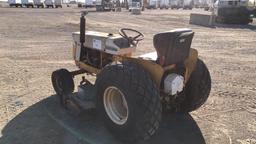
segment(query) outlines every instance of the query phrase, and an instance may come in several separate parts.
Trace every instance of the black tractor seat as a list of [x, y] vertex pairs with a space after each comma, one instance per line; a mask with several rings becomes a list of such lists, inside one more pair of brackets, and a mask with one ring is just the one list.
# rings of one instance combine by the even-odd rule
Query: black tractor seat
[[189, 55], [189, 53], [192, 41], [194, 34], [191, 29], [177, 29], [173, 30], [156, 34], [153, 39], [153, 43], [157, 53], [157, 63], [163, 66], [171, 65], [172, 64], [176, 64], [181, 62], [185, 60]]

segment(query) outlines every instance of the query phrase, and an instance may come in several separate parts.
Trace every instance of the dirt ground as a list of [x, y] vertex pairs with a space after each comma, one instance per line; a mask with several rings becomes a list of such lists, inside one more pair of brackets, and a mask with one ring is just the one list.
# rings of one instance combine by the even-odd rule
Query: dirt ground
[[[50, 80], [51, 72], [59, 68], [76, 69], [71, 56], [72, 40], [71, 33], [79, 30], [79, 13], [81, 9], [66, 7], [62, 9], [37, 9], [15, 8], [0, 8], [0, 130], [0, 144], [80, 144], [84, 143], [103, 144], [112, 144], [119, 143], [102, 125], [101, 121], [96, 118], [94, 112], [88, 112], [80, 116], [75, 116], [60, 108], [56, 101]], [[200, 58], [204, 60], [210, 71], [212, 78], [212, 90], [209, 98], [205, 105], [196, 111], [189, 114], [172, 114], [165, 117], [158, 133], [151, 140], [141, 143], [184, 144], [229, 144], [233, 143], [242, 144], [256, 144], [256, 22], [247, 26], [228, 25], [222, 25], [212, 28], [197, 26], [188, 24], [190, 12], [206, 13], [202, 10], [195, 9], [191, 11], [187, 10], [146, 10], [140, 15], [132, 15], [126, 11], [118, 13], [112, 12], [100, 13], [92, 12], [88, 15], [87, 24], [88, 29], [108, 32], [117, 33], [119, 28], [126, 27], [137, 29], [145, 34], [146, 38], [140, 44], [135, 55], [154, 51], [152, 40], [153, 34], [177, 28], [189, 27], [196, 31], [192, 46], [199, 51]]]

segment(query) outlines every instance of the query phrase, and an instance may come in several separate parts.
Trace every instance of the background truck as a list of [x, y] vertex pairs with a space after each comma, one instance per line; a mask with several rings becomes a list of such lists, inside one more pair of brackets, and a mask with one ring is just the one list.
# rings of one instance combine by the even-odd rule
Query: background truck
[[18, 7], [22, 7], [22, 5], [21, 0], [8, 0], [8, 3], [11, 8], [13, 6]]
[[180, 0], [170, 0], [170, 5], [171, 9], [178, 9], [184, 7], [182, 5], [182, 1]]
[[194, 4], [193, 0], [183, 0], [183, 9], [188, 9], [192, 10], [194, 6]]
[[23, 6], [28, 7], [26, 8], [32, 7], [33, 9], [34, 5], [33, 0], [21, 0]]
[[159, 4], [160, 9], [165, 9], [163, 8], [168, 9], [170, 5], [170, 1], [168, 0], [160, 0], [160, 6]]
[[47, 8], [51, 7], [54, 8], [54, 0], [45, 0], [44, 3], [46, 7]]
[[84, 4], [85, 8], [90, 8], [95, 6], [94, 2], [92, 1], [94, 0], [85, 0], [85, 6]]
[[40, 8], [38, 7], [44, 8], [44, 0], [33, 0], [34, 4], [35, 7]]
[[77, 0], [77, 6], [79, 7], [83, 7], [84, 3], [85, 5], [85, 0]]
[[148, 0], [148, 3], [147, 8], [150, 9], [154, 9], [158, 8], [158, 1], [156, 0]]
[[214, 13], [216, 17], [216, 22], [220, 23], [233, 24], [248, 24], [253, 21], [252, 16], [251, 18], [252, 13], [253, 12], [248, 9], [248, 0], [228, 0], [230, 1], [224, 0], [217, 0], [214, 4]]
[[58, 7], [62, 8], [62, 0], [54, 0], [54, 4], [55, 8], [60, 8]]
[[97, 0], [95, 1], [96, 5], [96, 11], [110, 11], [114, 9], [114, 6], [112, 0]]
[[144, 4], [143, 6], [143, 0], [129, 0], [128, 3], [129, 11], [130, 11], [134, 8], [138, 8], [143, 9]]

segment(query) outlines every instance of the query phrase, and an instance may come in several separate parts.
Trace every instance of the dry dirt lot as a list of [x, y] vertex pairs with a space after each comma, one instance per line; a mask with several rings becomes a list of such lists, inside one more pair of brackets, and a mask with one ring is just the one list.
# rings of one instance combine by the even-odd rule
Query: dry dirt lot
[[[105, 144], [121, 143], [111, 136], [104, 128], [93, 112], [86, 113], [81, 116], [75, 116], [58, 107], [50, 81], [51, 72], [59, 68], [76, 69], [72, 60], [71, 52], [72, 42], [71, 32], [79, 30], [79, 16], [80, 9], [74, 8], [52, 9], [0, 8], [0, 130], [0, 144], [80, 144], [84, 143]], [[140, 15], [131, 15], [126, 11], [119, 13], [110, 12], [102, 13], [91, 12], [88, 16], [88, 29], [117, 33], [119, 28], [126, 27], [137, 29], [144, 33], [146, 37], [141, 43], [135, 55], [153, 51], [152, 38], [153, 34], [177, 28], [189, 27], [196, 31], [192, 46], [198, 50], [201, 58], [206, 62], [212, 77], [212, 90], [209, 99], [203, 107], [190, 114], [172, 114], [163, 119], [163, 123], [158, 133], [151, 140], [141, 143], [181, 144], [205, 144], [229, 144], [233, 143], [242, 144], [256, 144], [256, 22], [247, 26], [232, 26], [220, 25], [214, 28], [202, 27], [188, 24], [190, 11], [186, 10], [147, 10]], [[205, 12], [201, 10], [193, 10], [193, 12]]]

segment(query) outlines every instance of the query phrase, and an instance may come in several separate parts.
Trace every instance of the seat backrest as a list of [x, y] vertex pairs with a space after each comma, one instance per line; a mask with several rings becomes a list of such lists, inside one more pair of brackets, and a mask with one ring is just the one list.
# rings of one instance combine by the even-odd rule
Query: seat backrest
[[188, 56], [194, 34], [191, 29], [177, 29], [175, 30], [169, 31], [161, 33], [156, 34], [153, 39], [153, 43], [156, 50], [157, 51], [158, 59], [160, 59], [160, 64], [164, 66], [172, 64], [176, 64], [181, 62], [185, 60]]

